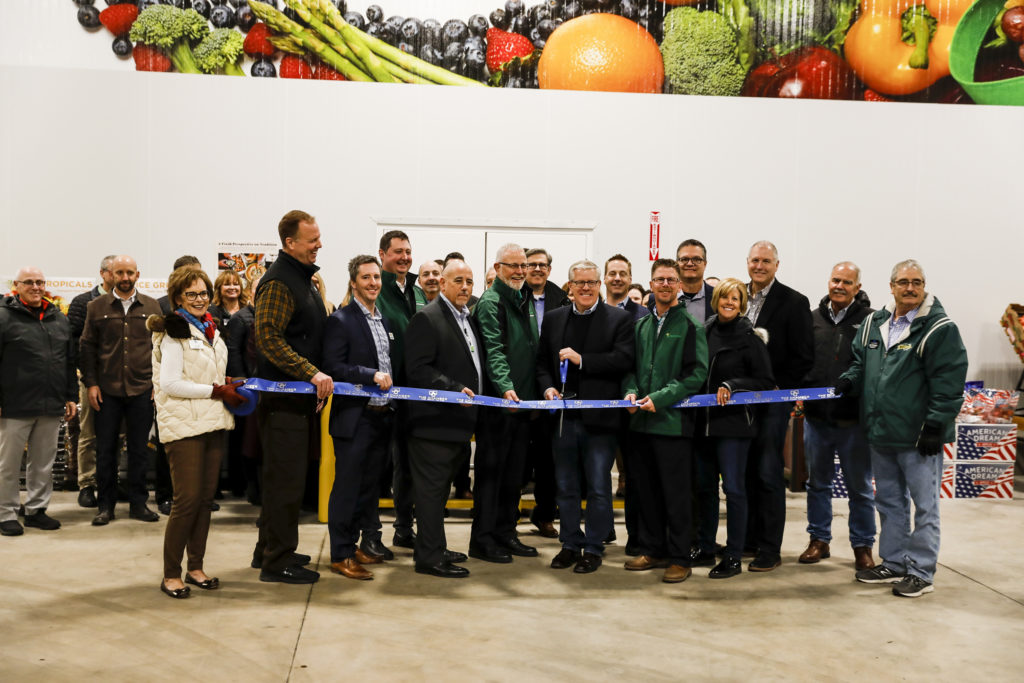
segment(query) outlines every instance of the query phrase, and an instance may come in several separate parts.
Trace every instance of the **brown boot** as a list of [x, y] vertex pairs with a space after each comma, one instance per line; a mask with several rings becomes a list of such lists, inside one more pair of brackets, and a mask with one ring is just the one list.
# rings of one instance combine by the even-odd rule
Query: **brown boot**
[[855, 558], [855, 566], [857, 570], [869, 569], [876, 566], [872, 556], [872, 547], [853, 547]]
[[353, 557], [349, 557], [339, 562], [335, 562], [330, 565], [332, 571], [350, 578], [360, 580], [369, 580], [373, 578], [373, 573], [366, 569]]
[[805, 564], [811, 564], [830, 557], [830, 551], [829, 544], [818, 539], [811, 538], [807, 549], [799, 556], [798, 561]]

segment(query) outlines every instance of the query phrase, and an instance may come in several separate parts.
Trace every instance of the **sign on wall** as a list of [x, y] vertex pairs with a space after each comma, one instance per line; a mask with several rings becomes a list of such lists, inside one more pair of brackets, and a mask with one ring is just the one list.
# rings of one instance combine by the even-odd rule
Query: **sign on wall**
[[[62, 21], [70, 21], [74, 10], [82, 26], [112, 39], [110, 60], [131, 62], [137, 70], [338, 81], [427, 84], [473, 87], [529, 88], [696, 95], [1024, 105], [1024, 8], [1018, 0], [561, 0], [526, 2], [522, 0], [392, 0], [373, 5], [366, 0], [241, 0], [221, 3], [179, 0], [174, 3], [128, 2], [106, 7], [61, 3]], [[99, 39], [95, 49], [107, 49]]]

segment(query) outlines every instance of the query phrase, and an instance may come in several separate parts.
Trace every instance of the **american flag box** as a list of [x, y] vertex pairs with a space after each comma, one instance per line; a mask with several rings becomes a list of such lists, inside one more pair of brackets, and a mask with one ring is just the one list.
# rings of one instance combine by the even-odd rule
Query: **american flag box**
[[1015, 424], [967, 424], [959, 423], [957, 427], [957, 437], [955, 453], [955, 461], [990, 461], [1007, 463], [1012, 463], [1016, 460], [1017, 429]]
[[987, 461], [955, 462], [954, 489], [956, 499], [1012, 499], [1014, 482], [1013, 471], [1014, 467], [1013, 463]]
[[954, 460], [956, 457], [956, 441], [944, 444], [943, 449], [943, 456], [945, 460]]
[[832, 482], [832, 498], [844, 499], [848, 497], [848, 492], [843, 474], [838, 457], [836, 457], [834, 463], [834, 474]]
[[940, 499], [951, 499], [955, 498], [955, 464], [945, 464], [943, 468], [943, 473], [940, 488]]

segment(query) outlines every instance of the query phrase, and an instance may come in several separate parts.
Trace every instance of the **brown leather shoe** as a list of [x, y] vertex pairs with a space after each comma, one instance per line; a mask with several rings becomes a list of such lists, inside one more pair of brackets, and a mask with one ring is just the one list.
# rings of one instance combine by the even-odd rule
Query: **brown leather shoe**
[[644, 555], [640, 555], [628, 561], [624, 565], [624, 569], [632, 571], [643, 571], [658, 568], [668, 568], [668, 561]]
[[383, 563], [383, 559], [379, 557], [370, 555], [359, 548], [357, 548], [354, 556], [356, 561], [362, 565]]
[[682, 566], [680, 565], [672, 564], [665, 570], [662, 581], [666, 583], [679, 583], [684, 581], [690, 577], [692, 572], [691, 568]]
[[806, 564], [811, 564], [819, 562], [822, 559], [830, 558], [830, 549], [829, 544], [821, 540], [812, 538], [807, 548], [799, 557], [798, 562]]
[[537, 534], [545, 538], [558, 538], [558, 532], [552, 522], [548, 521], [543, 521], [541, 522], [533, 522], [537, 529]]
[[335, 562], [330, 565], [332, 572], [337, 573], [356, 580], [371, 580], [373, 576], [372, 572], [364, 568], [354, 557], [349, 557], [339, 562]]
[[872, 547], [853, 547], [855, 558], [855, 565], [857, 570], [869, 569], [876, 566], [872, 556]]

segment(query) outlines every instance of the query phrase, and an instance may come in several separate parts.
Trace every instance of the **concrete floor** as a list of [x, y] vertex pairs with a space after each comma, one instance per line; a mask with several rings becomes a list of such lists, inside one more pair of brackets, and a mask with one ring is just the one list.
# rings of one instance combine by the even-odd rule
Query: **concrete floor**
[[[540, 547], [541, 556], [499, 566], [470, 559], [468, 580], [445, 580], [413, 573], [411, 551], [401, 551], [367, 583], [328, 573], [327, 529], [311, 517], [302, 525], [300, 550], [318, 559], [322, 580], [313, 587], [261, 583], [248, 564], [255, 535], [256, 509], [242, 502], [224, 501], [211, 530], [206, 570], [221, 579], [222, 589], [175, 602], [159, 592], [163, 522], [148, 524], [120, 517], [106, 528], [90, 527], [91, 511], [76, 507], [74, 493], [56, 493], [49, 512], [65, 524], [57, 533], [27, 529], [25, 536], [0, 539], [0, 681], [357, 681], [648, 680], [865, 680], [1020, 681], [1024, 663], [1024, 585], [1018, 573], [1024, 565], [1024, 501], [942, 501], [943, 541], [935, 592], [917, 599], [895, 598], [888, 588], [855, 583], [843, 505], [834, 528], [833, 558], [808, 567], [795, 562], [806, 543], [803, 494], [790, 494], [782, 568], [713, 582], [701, 568], [685, 584], [661, 584], [660, 571], [637, 573], [622, 570], [624, 530], [620, 511], [616, 527], [620, 542], [609, 547], [603, 568], [584, 576], [547, 568], [559, 544], [530, 534], [528, 523], [519, 527], [523, 539]], [[452, 517], [447, 526], [450, 548], [466, 550], [470, 520]]]

